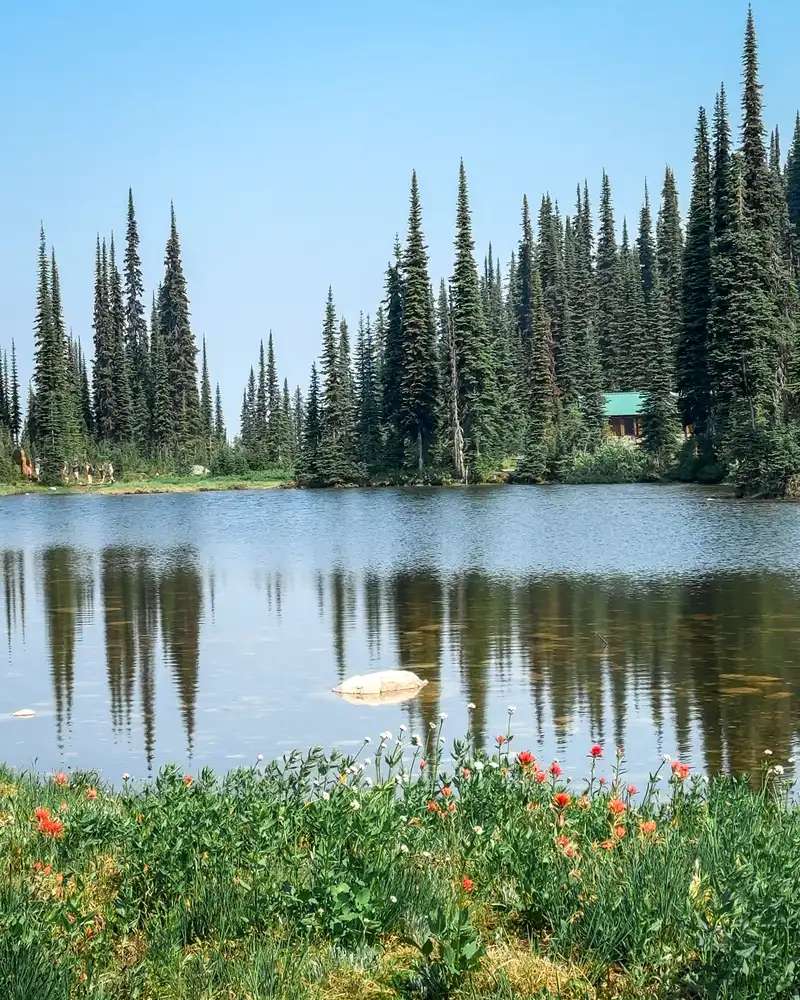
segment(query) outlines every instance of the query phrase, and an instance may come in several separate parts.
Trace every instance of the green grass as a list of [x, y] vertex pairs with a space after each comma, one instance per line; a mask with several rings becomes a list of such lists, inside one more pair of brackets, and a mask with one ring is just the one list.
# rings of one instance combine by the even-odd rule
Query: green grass
[[800, 809], [791, 802], [780, 768], [765, 768], [757, 780], [684, 778], [663, 763], [646, 788], [635, 794], [626, 787], [623, 758], [590, 760], [591, 777], [580, 786], [563, 784], [555, 768], [515, 754], [505, 738], [490, 756], [466, 739], [455, 743], [450, 768], [439, 765], [440, 729], [431, 731], [427, 747], [383, 735], [370, 762], [366, 744], [354, 758], [315, 750], [216, 777], [208, 770], [190, 779], [168, 767], [149, 785], [125, 781], [116, 792], [90, 774], [45, 776], [0, 770], [0, 996], [12, 998], [293, 998], [479, 997], [484, 998], [790, 998], [800, 986]]
[[207, 476], [201, 477], [172, 475], [131, 477], [106, 486], [97, 482], [90, 487], [82, 484], [59, 486], [54, 489], [21, 480], [14, 483], [0, 483], [0, 495], [9, 495], [25, 493], [91, 494], [110, 495], [138, 493], [160, 493], [238, 490], [270, 488], [283, 485], [288, 481], [275, 474], [254, 472], [244, 476]]

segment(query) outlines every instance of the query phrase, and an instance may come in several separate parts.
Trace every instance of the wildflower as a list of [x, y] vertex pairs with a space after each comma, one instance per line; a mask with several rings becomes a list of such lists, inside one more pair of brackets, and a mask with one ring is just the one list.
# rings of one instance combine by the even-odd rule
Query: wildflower
[[567, 858], [574, 858], [577, 854], [577, 849], [575, 845], [570, 842], [564, 849], [564, 853]]
[[787, 763], [792, 766], [795, 762], [795, 757], [793, 756], [788, 758]]
[[456, 811], [456, 802], [452, 801], [448, 803], [448, 810], [452, 813]]
[[600, 776], [599, 781], [600, 785], [603, 786], [607, 783], [607, 778], [604, 776]]
[[39, 822], [38, 831], [44, 835], [56, 839], [60, 838], [63, 834], [64, 827], [61, 821], [52, 818], [48, 816]]
[[565, 847], [570, 844], [570, 838], [565, 835], [560, 835], [557, 839], [557, 844], [561, 847]]
[[469, 893], [473, 892], [474, 886], [474, 882], [469, 878], [465, 876], [462, 879], [461, 885], [464, 892]]
[[623, 801], [617, 797], [609, 799], [608, 806], [609, 811], [614, 815], [618, 815], [626, 811], [626, 807]]
[[557, 778], [563, 773], [560, 765], [557, 761], [553, 761], [549, 769], [550, 773], [553, 777]]
[[427, 765], [425, 760], [420, 760], [419, 765], [420, 770], [424, 770], [425, 769]]
[[39, 822], [50, 817], [50, 811], [45, 807], [38, 807], [34, 812], [35, 819]]
[[137, 822], [138, 824], [142, 824], [143, 820], [143, 816], [140, 812], [137, 816]]
[[258, 754], [257, 756], [257, 760], [258, 762], [262, 762], [264, 759], [264, 758], [263, 754]]
[[429, 724], [429, 728], [433, 730], [434, 729], [436, 728], [436, 723], [433, 721], [432, 720]]
[[125, 782], [129, 781], [131, 777], [129, 773], [125, 772], [124, 774], [123, 772], [122, 778], [123, 782]]
[[360, 803], [357, 799], [353, 799], [351, 803], [351, 807], [354, 811], [358, 811], [361, 807]]
[[672, 763], [671, 768], [673, 776], [677, 781], [684, 781], [689, 775], [691, 769], [689, 765], [683, 764], [677, 761]]
[[56, 785], [60, 787], [66, 786], [68, 784], [68, 780], [67, 775], [63, 772], [59, 772], [55, 774], [53, 781]]
[[444, 713], [440, 713], [439, 718], [441, 722], [446, 721], [448, 717], [447, 713], [442, 712]]
[[543, 784], [547, 779], [547, 775], [545, 771], [540, 769], [535, 772], [534, 777], [538, 783]]
[[496, 737], [496, 741], [499, 747], [500, 746], [501, 746], [506, 742], [507, 738], [505, 735], [501, 734]]
[[524, 750], [517, 755], [517, 759], [520, 764], [524, 767], [531, 765], [535, 760], [535, 756], [529, 750]]
[[465, 767], [466, 768], [462, 768], [462, 777], [466, 779], [470, 777], [471, 773], [470, 769]]
[[41, 861], [38, 860], [34, 862], [33, 867], [34, 872], [38, 872], [42, 870], [42, 865]]
[[419, 826], [420, 824], [420, 819], [417, 817], [413, 817], [408, 820], [408, 824], [412, 826]]
[[434, 813], [439, 811], [438, 803], [431, 799], [427, 804], [428, 811]]
[[480, 825], [476, 825], [473, 829], [474, 829], [474, 833], [477, 835], [481, 835], [483, 833], [483, 829]]
[[91, 923], [87, 925], [85, 932], [86, 937], [89, 938], [94, 935], [94, 928]]
[[508, 713], [510, 717], [516, 713], [516, 706], [512, 705], [508, 705]]
[[623, 747], [619, 746], [616, 749], [616, 755], [618, 759], [621, 759], [624, 755], [624, 751]]
[[616, 842], [611, 839], [606, 839], [599, 845], [603, 850], [608, 851], [613, 850]]
[[366, 777], [365, 779], [365, 783], [367, 787], [371, 787], [372, 783], [372, 779], [370, 777]]
[[390, 903], [395, 904], [397, 903], [397, 897], [396, 897], [393, 895], [389, 897], [390, 901]]
[[640, 822], [639, 827], [641, 833], [645, 835], [655, 833], [657, 828], [657, 824], [655, 820], [648, 820]]
[[392, 732], [387, 730], [381, 733], [380, 736], [381, 741], [386, 742], [391, 741], [392, 737]]
[[603, 749], [601, 745], [595, 744], [590, 749], [589, 754], [592, 758], [597, 759], [603, 757]]
[[191, 786], [193, 780], [192, 776], [188, 775], [186, 775], [183, 780], [184, 784], [187, 788]]
[[367, 735], [364, 739], [364, 744], [367, 745], [371, 744], [371, 737]]
[[620, 825], [614, 828], [614, 835], [619, 839], [625, 838], [626, 831], [625, 827]]
[[48, 864], [47, 864], [42, 871], [43, 876], [47, 877], [48, 876], [52, 873], [52, 865]]
[[665, 754], [661, 757], [664, 763], [668, 763], [671, 761], [671, 757], [669, 754]]
[[97, 791], [94, 787], [90, 787], [87, 791], [87, 800], [93, 800], [97, 799], [98, 795]]
[[401, 853], [409, 853], [409, 849], [408, 845], [404, 844], [400, 844], [400, 849]]
[[441, 792], [442, 796], [447, 797], [451, 796], [452, 792], [451, 788], [448, 784], [442, 787]]
[[492, 760], [490, 761], [489, 762], [489, 766], [494, 769], [498, 769], [499, 765], [498, 761]]
[[473, 711], [476, 709], [476, 705], [474, 702], [470, 702], [469, 704], [468, 702], [467, 708], [469, 711]]
[[328, 801], [330, 798], [330, 793], [327, 791], [323, 791], [322, 796], [323, 801]]
[[402, 733], [406, 732], [407, 728], [406, 724], [401, 724], [399, 727], [399, 731]]
[[584, 810], [590, 807], [590, 800], [586, 795], [582, 795], [577, 801], [577, 805], [579, 809]]
[[766, 749], [762, 753], [766, 756], [772, 756], [773, 752], [771, 749]]
[[477, 772], [481, 772], [485, 767], [484, 762], [480, 760], [476, 760], [474, 763], [474, 768]]
[[628, 794], [632, 796], [638, 794], [638, 789], [632, 784], [627, 787], [627, 790]]
[[784, 767], [780, 765], [774, 765], [772, 769], [773, 773], [778, 776], [782, 776], [784, 773]]
[[556, 808], [560, 810], [565, 808], [571, 803], [571, 796], [565, 792], [558, 792], [553, 798], [553, 802]]

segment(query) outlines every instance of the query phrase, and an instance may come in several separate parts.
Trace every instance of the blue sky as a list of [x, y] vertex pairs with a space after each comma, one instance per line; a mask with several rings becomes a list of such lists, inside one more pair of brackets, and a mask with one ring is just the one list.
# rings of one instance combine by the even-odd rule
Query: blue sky
[[[490, 239], [505, 262], [518, 239], [522, 193], [536, 206], [545, 190], [570, 210], [576, 183], [587, 177], [595, 207], [603, 168], [610, 174], [618, 223], [638, 216], [645, 176], [657, 194], [666, 162], [674, 166], [684, 212], [688, 201], [694, 126], [698, 104], [711, 108], [720, 80], [725, 82], [736, 118], [746, 0], [677, 0], [660, 4], [621, 0], [501, 0], [497, 3], [443, 0], [395, 5], [363, 0], [279, 4], [253, 0], [110, 3], [8, 0], [0, 40], [4, 85], [0, 171], [0, 345], [17, 342], [23, 379], [30, 375], [37, 243], [40, 218], [59, 261], [67, 324], [90, 346], [95, 235], [113, 232], [123, 241], [128, 185], [136, 202], [148, 299], [161, 274], [171, 198], [175, 204], [196, 336], [207, 338], [212, 377], [221, 384], [229, 424], [236, 428], [243, 385], [262, 336], [273, 330], [280, 373], [305, 389], [310, 365], [317, 353], [327, 286], [332, 284], [337, 307], [354, 327], [360, 310], [375, 313], [396, 231], [405, 232], [411, 170], [418, 171], [433, 281], [451, 273], [458, 158], [467, 168], [477, 252], [481, 258]], [[755, 0], [767, 124], [779, 123], [786, 148], [800, 97], [795, 59], [800, 16], [797, 0]]]

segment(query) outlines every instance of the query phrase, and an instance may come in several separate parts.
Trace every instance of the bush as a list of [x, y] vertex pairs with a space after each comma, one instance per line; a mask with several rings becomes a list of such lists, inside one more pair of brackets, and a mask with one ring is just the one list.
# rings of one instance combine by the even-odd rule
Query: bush
[[606, 439], [594, 452], [581, 452], [575, 456], [571, 467], [566, 470], [564, 481], [575, 484], [618, 483], [628, 483], [640, 481], [647, 477], [648, 467], [648, 458], [638, 446], [625, 444], [615, 439]]

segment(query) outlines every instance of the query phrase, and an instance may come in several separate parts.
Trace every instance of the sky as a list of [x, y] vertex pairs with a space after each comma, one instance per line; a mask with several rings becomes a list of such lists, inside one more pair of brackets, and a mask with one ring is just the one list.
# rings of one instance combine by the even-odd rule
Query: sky
[[[207, 339], [211, 378], [221, 386], [229, 430], [236, 431], [242, 391], [260, 340], [273, 331], [279, 374], [306, 390], [311, 362], [318, 356], [327, 286], [351, 327], [379, 305], [396, 232], [405, 235], [411, 170], [417, 170], [433, 281], [451, 275], [459, 159], [466, 165], [478, 260], [491, 242], [504, 264], [518, 242], [521, 198], [526, 193], [535, 211], [545, 190], [571, 212], [576, 184], [587, 178], [595, 210], [604, 168], [610, 176], [618, 229], [624, 214], [635, 229], [646, 180], [657, 198], [667, 163], [675, 170], [683, 212], [688, 205], [695, 122], [700, 104], [711, 110], [721, 80], [737, 122], [747, 0], [602, 0], [496, 0], [409, 0], [400, 6], [371, 0], [314, 0], [285, 4], [251, 0], [118, 3], [6, 0], [0, 37], [0, 62], [5, 80], [0, 108], [0, 347], [16, 341], [23, 382], [31, 373], [37, 249], [41, 221], [58, 260], [67, 326], [90, 348], [96, 233], [123, 241], [128, 188], [132, 187], [140, 232], [147, 303], [162, 274], [171, 199], [175, 204], [195, 335]], [[794, 0], [754, 0], [767, 125], [778, 124], [786, 151], [800, 98], [796, 58], [800, 5]]]

